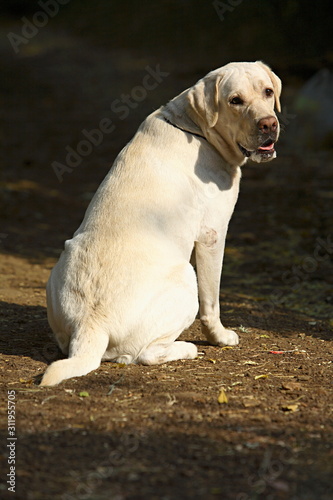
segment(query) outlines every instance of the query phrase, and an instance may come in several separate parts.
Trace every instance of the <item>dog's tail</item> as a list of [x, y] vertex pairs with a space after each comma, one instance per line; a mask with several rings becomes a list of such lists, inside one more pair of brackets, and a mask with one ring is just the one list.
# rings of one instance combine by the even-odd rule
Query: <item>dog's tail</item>
[[71, 339], [69, 350], [69, 358], [53, 362], [47, 369], [40, 384], [42, 386], [52, 386], [58, 384], [62, 381], [74, 377], [83, 376], [96, 369], [100, 366], [101, 360], [107, 348], [109, 340], [108, 335], [104, 332], [95, 332], [91, 328], [90, 336], [86, 331], [82, 336], [77, 332]]

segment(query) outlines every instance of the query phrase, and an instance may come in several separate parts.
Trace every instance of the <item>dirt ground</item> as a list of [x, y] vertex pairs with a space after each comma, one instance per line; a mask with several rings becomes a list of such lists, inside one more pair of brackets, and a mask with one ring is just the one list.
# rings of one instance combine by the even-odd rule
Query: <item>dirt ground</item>
[[[210, 347], [201, 335], [198, 320], [181, 337], [197, 344], [200, 352], [198, 359], [150, 367], [106, 363], [86, 377], [69, 380], [54, 388], [40, 389], [35, 381], [51, 361], [60, 357], [46, 319], [45, 284], [64, 243], [78, 227], [90, 199], [115, 157], [135, 131], [142, 118], [202, 76], [199, 68], [184, 64], [181, 69], [168, 61], [140, 57], [134, 52], [101, 50], [47, 28], [15, 57], [2, 40], [0, 93], [2, 126], [0, 253], [1, 257], [1, 413], [1, 497], [34, 500], [220, 499], [251, 500], [263, 499], [308, 500], [330, 500], [333, 496], [332, 398], [333, 272], [333, 164], [330, 152], [297, 151], [287, 145], [288, 122], [278, 148], [278, 159], [263, 166], [250, 164], [244, 168], [240, 197], [229, 231], [221, 291], [222, 322], [240, 334], [240, 345], [233, 348]], [[112, 120], [116, 128], [71, 172], [65, 172], [60, 183], [51, 165], [55, 161], [65, 163], [67, 145], [75, 149], [84, 138], [83, 129], [91, 131], [106, 117]], [[158, 67], [168, 75], [122, 120], [109, 108], [112, 102], [142, 83], [148, 69]], [[15, 435], [15, 494], [8, 490], [8, 398], [15, 393], [16, 426]], [[287, 98], [295, 89], [286, 88]]]

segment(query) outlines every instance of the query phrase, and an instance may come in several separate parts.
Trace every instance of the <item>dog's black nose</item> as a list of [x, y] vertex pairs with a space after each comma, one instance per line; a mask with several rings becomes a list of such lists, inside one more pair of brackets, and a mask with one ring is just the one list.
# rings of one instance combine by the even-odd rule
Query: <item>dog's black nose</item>
[[276, 132], [277, 131], [278, 123], [276, 118], [272, 116], [268, 116], [259, 120], [258, 125], [259, 130], [264, 134], [268, 134], [272, 132]]

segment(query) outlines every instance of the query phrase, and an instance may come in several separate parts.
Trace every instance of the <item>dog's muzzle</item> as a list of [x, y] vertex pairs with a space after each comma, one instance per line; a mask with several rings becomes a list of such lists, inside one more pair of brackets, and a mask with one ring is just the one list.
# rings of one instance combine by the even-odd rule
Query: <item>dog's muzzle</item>
[[261, 143], [258, 148], [254, 150], [250, 150], [246, 148], [242, 145], [238, 143], [238, 147], [244, 156], [258, 162], [268, 161], [276, 157], [276, 152], [274, 147], [278, 137], [279, 131], [279, 124], [277, 118], [274, 116], [268, 116], [261, 119], [257, 122], [257, 127], [259, 132], [258, 137], [258, 143]]
[[238, 142], [238, 146], [240, 150], [245, 157], [255, 159], [252, 157], [257, 156], [261, 157], [261, 161], [266, 161], [271, 159], [276, 156], [276, 152], [274, 146], [275, 146], [275, 142], [271, 139], [267, 139], [260, 147], [255, 150], [249, 150], [244, 147], [240, 144]]

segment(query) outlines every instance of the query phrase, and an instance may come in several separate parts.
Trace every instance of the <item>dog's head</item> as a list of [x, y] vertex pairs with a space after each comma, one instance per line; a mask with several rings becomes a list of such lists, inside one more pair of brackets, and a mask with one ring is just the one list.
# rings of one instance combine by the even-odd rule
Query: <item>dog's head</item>
[[271, 71], [268, 66], [259, 61], [254, 63], [231, 63], [208, 74], [189, 90], [187, 96], [189, 106], [188, 113], [199, 126], [208, 141], [212, 143], [226, 160], [233, 165], [242, 165], [248, 157], [257, 162], [268, 161], [276, 157], [275, 143], [278, 139], [280, 127], [274, 108], [280, 111], [281, 80]]

